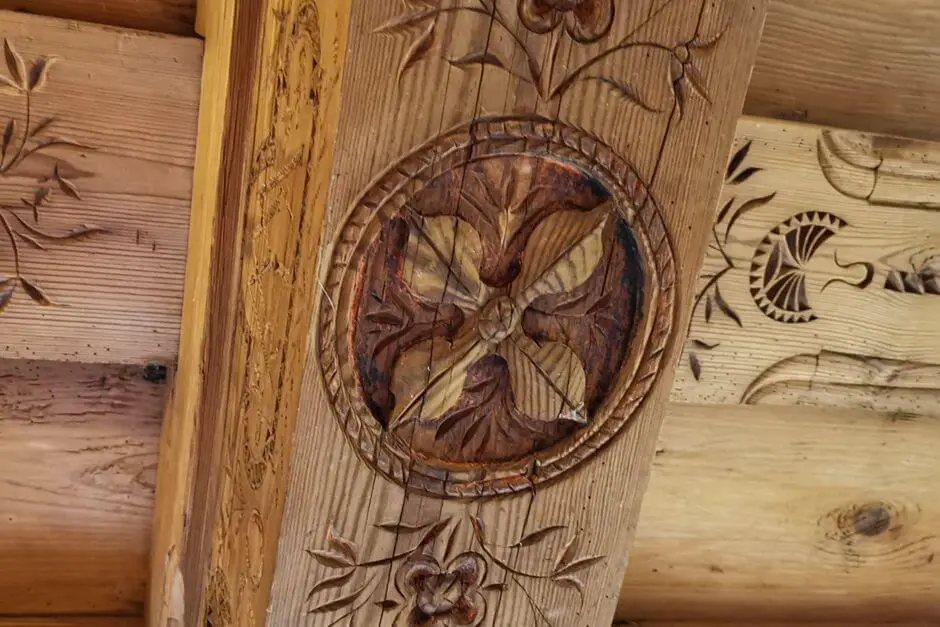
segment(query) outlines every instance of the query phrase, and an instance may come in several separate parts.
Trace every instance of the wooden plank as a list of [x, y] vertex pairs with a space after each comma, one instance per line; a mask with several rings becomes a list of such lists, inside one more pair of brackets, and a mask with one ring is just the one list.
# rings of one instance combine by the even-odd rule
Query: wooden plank
[[17, 618], [6, 618], [0, 617], [0, 627], [144, 627], [144, 620], [140, 617], [123, 616], [115, 617], [105, 616], [83, 617], [63, 617]]
[[[0, 228], [0, 275], [16, 277], [18, 252], [20, 276], [38, 284], [58, 307], [38, 307], [20, 286], [3, 314], [4, 356], [19, 358], [60, 359], [88, 362], [141, 363], [150, 360], [169, 362], [176, 357], [191, 184], [202, 43], [197, 40], [151, 35], [4, 11], [0, 16], [0, 38], [6, 38], [30, 69], [37, 58], [56, 56], [59, 62], [49, 66], [47, 81], [28, 94], [7, 86], [0, 95], [0, 126], [16, 121], [0, 177], [0, 211], [11, 230]], [[56, 241], [41, 234], [69, 234], [83, 225], [96, 225], [107, 232], [92, 232], [78, 241]], [[39, 189], [53, 190], [35, 214], [21, 199], [33, 200]], [[51, 145], [32, 153], [30, 147], [63, 136], [82, 146]], [[77, 193], [56, 181], [55, 172], [76, 187]], [[32, 137], [21, 152], [28, 117]], [[0, 66], [0, 74], [10, 77], [16, 71], [15, 67]]]
[[103, 2], [96, 0], [0, 0], [0, 9], [4, 9], [72, 20], [79, 20], [107, 25], [180, 35], [194, 35], [194, 28], [196, 0], [110, 0]]
[[[639, 621], [615, 622], [613, 627], [790, 627], [793, 622], [763, 622], [755, 623], [751, 621], [739, 620], [734, 622], [722, 621], [716, 622], [712, 621], [691, 620], [687, 621]], [[833, 622], [813, 623], [799, 622], [804, 627], [929, 627], [931, 623], [923, 621], [898, 622], [894, 621], [884, 622], [872, 622], [865, 620], [853, 620], [848, 622]]]
[[936, 121], [940, 115], [940, 74], [934, 60], [940, 52], [940, 7], [932, 0], [883, 0], [859, 12], [856, 0], [776, 0], [770, 8], [744, 112], [753, 115], [794, 119], [830, 126], [940, 141], [940, 133]]
[[157, 380], [159, 373], [130, 366], [74, 364], [57, 362], [0, 360], [0, 512], [0, 615], [116, 613], [141, 614], [144, 595], [159, 429], [165, 386]]
[[899, 414], [940, 414], [940, 260], [940, 145], [785, 122], [744, 119], [738, 125], [735, 154], [739, 157], [723, 193], [721, 212], [699, 282], [690, 337], [673, 388], [673, 402], [823, 405], [864, 408]]
[[265, 612], [286, 480], [286, 465], [307, 342], [319, 232], [332, 159], [349, 3], [290, 0], [243, 2], [210, 0], [199, 4], [199, 29], [207, 37], [191, 230], [179, 369], [163, 433], [152, 554], [148, 621], [153, 625], [257, 624]]
[[[538, 3], [521, 0], [407, 10], [393, 3], [360, 2], [353, 6], [334, 174], [327, 212], [315, 333], [303, 389], [268, 624], [327, 624], [349, 614], [358, 623], [387, 625], [398, 620], [481, 621], [486, 624], [600, 625], [611, 620], [675, 358], [669, 338], [681, 340], [688, 312], [681, 307], [692, 291], [723, 169], [700, 166], [725, 161], [765, 5], [751, 2], [593, 2], [590, 15], [540, 10]], [[614, 339], [593, 338], [577, 321], [593, 317]], [[455, 604], [438, 598], [451, 574], [461, 583]], [[265, 440], [257, 438], [249, 460], [263, 461]]]
[[940, 496], [935, 485], [940, 469], [936, 451], [940, 443], [940, 424], [936, 416], [904, 417], [862, 411], [764, 406], [734, 407], [671, 405], [659, 444], [650, 487], [645, 501], [616, 616], [624, 620], [711, 620], [721, 624], [748, 616], [748, 621], [835, 622], [892, 621], [935, 624], [940, 616], [940, 543], [936, 531], [940, 525]]

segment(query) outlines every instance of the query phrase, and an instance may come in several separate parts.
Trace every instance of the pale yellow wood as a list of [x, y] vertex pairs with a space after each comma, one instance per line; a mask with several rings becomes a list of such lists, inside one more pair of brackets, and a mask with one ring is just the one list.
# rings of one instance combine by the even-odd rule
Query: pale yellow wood
[[143, 627], [144, 623], [142, 618], [127, 616], [70, 617], [66, 616], [60, 617], [51, 616], [40, 618], [0, 618], [0, 627]]
[[196, 176], [179, 369], [163, 433], [152, 557], [148, 620], [151, 625], [256, 625], [265, 615], [285, 489], [288, 454], [306, 347], [319, 233], [332, 159], [348, 7], [345, 3], [277, 0], [252, 2], [223, 1], [199, 3], [199, 28], [207, 40], [203, 79]]
[[[340, 125], [319, 275], [319, 302], [295, 436], [291, 476], [267, 625], [327, 624], [352, 611], [356, 622], [389, 625], [420, 610], [446, 620], [472, 614], [488, 625], [609, 623], [645, 483], [672, 361], [657, 367], [662, 349], [636, 350], [625, 370], [639, 369], [641, 381], [660, 369], [658, 382], [629, 428], [578, 469], [563, 475], [566, 466], [591, 455], [582, 449], [562, 464], [535, 464], [524, 486], [518, 469], [485, 470], [456, 445], [449, 454], [470, 458], [469, 469], [441, 470], [437, 481], [407, 454], [457, 431], [487, 455], [497, 456], [504, 444], [519, 445], [509, 434], [496, 445], [471, 427], [447, 425], [428, 437], [429, 421], [414, 420], [413, 439], [390, 430], [376, 434], [374, 413], [360, 422], [363, 401], [339, 395], [358, 359], [372, 358], [358, 330], [349, 304], [361, 296], [374, 324], [396, 324], [394, 301], [416, 291], [400, 285], [393, 249], [408, 246], [409, 211], [433, 220], [435, 208], [471, 224], [491, 252], [480, 255], [480, 276], [492, 287], [497, 279], [503, 244], [514, 241], [513, 184], [543, 165], [526, 152], [549, 136], [544, 155], [562, 154], [577, 173], [610, 163], [637, 199], [634, 209], [655, 243], [668, 234], [677, 264], [671, 267], [663, 248], [657, 249], [638, 335], [649, 334], [654, 348], [670, 333], [681, 340], [684, 314], [681, 308], [671, 333], [656, 325], [671, 311], [673, 274], [680, 301], [687, 299], [704, 245], [703, 220], [714, 208], [722, 168], [702, 168], [700, 163], [723, 163], [764, 8], [760, 3], [619, 2], [609, 39], [584, 47], [565, 33], [591, 40], [591, 28], [604, 29], [604, 11], [615, 3], [598, 2], [591, 17], [558, 14], [557, 28], [540, 26], [531, 2], [499, 1], [497, 17], [490, 2], [448, 3], [440, 14], [388, 3], [353, 4]], [[418, 276], [435, 317], [462, 319], [481, 337], [496, 338], [516, 324], [511, 307], [496, 307], [477, 317], [466, 296], [481, 290], [447, 291], [448, 279]], [[448, 393], [429, 395], [425, 406], [451, 399], [448, 376], [432, 347], [423, 365], [406, 368], [401, 378], [425, 374]], [[466, 395], [490, 385], [475, 365], [500, 367], [490, 350], [468, 356]], [[448, 235], [429, 239], [448, 243], [451, 273], [463, 281], [468, 275], [455, 242], [472, 242], [456, 222]], [[606, 44], [628, 38], [634, 28], [636, 41], [669, 42], [651, 52], [630, 46], [591, 66]], [[491, 220], [447, 213], [449, 192], [462, 207], [482, 203], [505, 210]], [[417, 194], [419, 172], [442, 163], [439, 185], [428, 185], [426, 198]], [[460, 594], [455, 606], [435, 587], [459, 572]], [[506, 161], [486, 142], [519, 137], [506, 152], [520, 157]], [[478, 153], [487, 157], [476, 165], [446, 167], [450, 158]], [[554, 174], [583, 194], [582, 211], [601, 204], [561, 173]], [[593, 80], [564, 83], [595, 72], [623, 83], [620, 87]], [[663, 211], [664, 224], [653, 215], [642, 180]], [[382, 253], [364, 255], [354, 247], [360, 236]], [[675, 42], [690, 40], [713, 51], [689, 53]], [[626, 86], [638, 89], [649, 111], [630, 101]], [[460, 364], [462, 341], [442, 358]], [[378, 205], [387, 223], [370, 222], [372, 208]], [[419, 303], [407, 312], [416, 319], [428, 313]], [[481, 116], [510, 114], [519, 118], [494, 122]], [[520, 294], [510, 271], [505, 293]], [[555, 277], [571, 294], [582, 285]], [[370, 399], [394, 407], [390, 398], [378, 392]], [[463, 477], [479, 467], [480, 483]], [[469, 497], [465, 500], [436, 498], [440, 493]], [[417, 558], [423, 537], [429, 556]], [[635, 389], [627, 406], [645, 395]], [[601, 441], [618, 429], [608, 424]], [[562, 474], [550, 484], [541, 475]], [[637, 171], [619, 163], [622, 154]], [[349, 280], [359, 267], [361, 283]], [[438, 573], [415, 580], [415, 572]], [[508, 547], [524, 538], [521, 551]]]
[[867, 5], [862, 12], [856, 0], [775, 0], [770, 9], [745, 107], [747, 114], [805, 121], [821, 124], [924, 139], [940, 140], [940, 131], [936, 124], [940, 109], [940, 79], [934, 59], [940, 51], [940, 7], [932, 0], [885, 0]]
[[[698, 298], [688, 343], [673, 388], [672, 401], [728, 404], [763, 403], [858, 407], [902, 414], [940, 414], [940, 240], [940, 148], [936, 145], [785, 122], [745, 119], [739, 122], [735, 149], [749, 148], [722, 193], [723, 216], [716, 226], [696, 293]], [[792, 244], [781, 239], [789, 232]]]
[[0, 615], [118, 613], [140, 615], [144, 597], [161, 409], [167, 385], [146, 380], [142, 368], [129, 366], [73, 364], [42, 361], [0, 360], [0, 512]]
[[[3, 314], [3, 356], [93, 362], [143, 363], [150, 360], [168, 363], [176, 357], [190, 197], [202, 43], [195, 39], [148, 35], [75, 22], [4, 12], [0, 16], [0, 38], [6, 38], [22, 56], [28, 69], [41, 56], [60, 58], [48, 70], [48, 81], [30, 96], [30, 131], [47, 118], [55, 119], [35, 140], [67, 138], [92, 148], [59, 147], [30, 156], [0, 177], [0, 211], [16, 232], [21, 274], [39, 285], [56, 307], [39, 307], [19, 288]], [[6, 87], [0, 95], [0, 127], [15, 119], [14, 140], [6, 155], [8, 165], [26, 127], [26, 96]], [[87, 224], [107, 230], [73, 242], [47, 240], [17, 221], [16, 212], [35, 229], [52, 234], [66, 234]], [[15, 275], [14, 253], [4, 228], [0, 248], [0, 276]], [[52, 194], [40, 209], [38, 224], [21, 199], [31, 200], [39, 187], [53, 187]], [[54, 178], [55, 170], [78, 187], [80, 200], [59, 189]], [[12, 73], [3, 63], [0, 72], [7, 77]], [[38, 250], [27, 237], [46, 247]]]
[[861, 625], [866, 621], [907, 621], [916, 624], [935, 624], [940, 617], [940, 541], [936, 534], [940, 521], [938, 492], [940, 429], [936, 416], [899, 416], [862, 411], [764, 406], [742, 407], [672, 405], [663, 429], [617, 613], [619, 619], [652, 620], [712, 620], [722, 625], [748, 617], [747, 625], [763, 620], [784, 620], [796, 623], [838, 621]]

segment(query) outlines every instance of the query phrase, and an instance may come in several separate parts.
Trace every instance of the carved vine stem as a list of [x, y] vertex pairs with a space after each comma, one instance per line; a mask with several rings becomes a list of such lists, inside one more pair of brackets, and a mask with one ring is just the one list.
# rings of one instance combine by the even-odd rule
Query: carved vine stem
[[[51, 203], [54, 189], [79, 202], [81, 196], [76, 184], [61, 174], [60, 163], [56, 161], [50, 173], [39, 178], [30, 195], [21, 198], [21, 205], [0, 204], [0, 220], [13, 256], [13, 277], [0, 275], [0, 313], [10, 304], [17, 289], [21, 288], [37, 304], [47, 306], [53, 303], [36, 281], [24, 275], [22, 271], [20, 242], [43, 252], [49, 243], [74, 241], [105, 230], [93, 225], [81, 225], [66, 233], [51, 233], [39, 227], [40, 209]], [[4, 183], [16, 176], [26, 176], [17, 169], [29, 158], [55, 148], [70, 148], [91, 149], [81, 143], [47, 135], [56, 118], [48, 118], [33, 124], [33, 95], [43, 89], [47, 81], [49, 70], [56, 61], [56, 57], [40, 57], [27, 70], [26, 64], [11, 42], [5, 39], [3, 43], [4, 59], [8, 75], [0, 73], [0, 93], [10, 93], [24, 99], [24, 127], [19, 130], [17, 118], [12, 117], [6, 122], [0, 142], [0, 183]], [[30, 217], [23, 217], [22, 211], [29, 211]], [[10, 151], [16, 145], [15, 152]]]
[[[498, 7], [496, 0], [478, 0], [480, 6], [465, 6], [458, 3], [436, 7], [423, 4], [402, 13], [376, 28], [374, 32], [384, 34], [417, 33], [404, 56], [398, 70], [399, 81], [407, 71], [426, 58], [437, 42], [436, 28], [440, 15], [451, 13], [460, 13], [488, 19], [492, 25], [507, 33], [514, 49], [521, 53], [525, 68], [515, 67], [496, 51], [484, 46], [445, 57], [452, 66], [468, 70], [485, 66], [506, 72], [535, 88], [540, 96], [549, 100], [560, 98], [576, 83], [601, 82], [622, 100], [653, 113], [661, 113], [673, 107], [681, 117], [685, 104], [685, 84], [710, 103], [706, 82], [695, 62], [694, 55], [710, 51], [721, 39], [727, 27], [723, 27], [711, 36], [703, 37], [697, 33], [690, 39], [678, 42], [635, 40], [637, 33], [657, 20], [669, 6], [680, 0], [669, 0], [616, 43], [601, 50], [561, 77], [556, 84], [552, 84], [562, 24], [571, 40], [577, 44], [591, 44], [602, 41], [608, 36], [617, 6], [615, 0], [585, 0], [603, 10], [589, 11], [591, 17], [583, 17], [572, 8], [553, 8], [547, 13], [539, 0], [515, 0], [523, 27], [538, 35], [550, 35], [549, 52], [545, 61], [539, 61]], [[664, 106], [649, 102], [633, 85], [619, 77], [593, 74], [592, 70], [607, 58], [634, 49], [644, 49], [665, 53], [668, 64], [668, 78], [672, 102]]]
[[[500, 548], [513, 552], [542, 545], [549, 537], [568, 530], [568, 525], [550, 525], [525, 535], [512, 545], [503, 547], [487, 542], [485, 525], [479, 518], [468, 514], [467, 518], [455, 521], [453, 517], [418, 525], [393, 522], [377, 524], [376, 528], [389, 533], [420, 536], [409, 549], [387, 556], [361, 559], [358, 544], [340, 536], [331, 528], [328, 532], [326, 549], [308, 549], [308, 553], [328, 571], [311, 589], [307, 600], [313, 604], [309, 614], [326, 614], [346, 610], [336, 621], [344, 620], [366, 606], [379, 589], [373, 585], [379, 573], [369, 575], [375, 567], [391, 566], [397, 595], [372, 602], [384, 611], [394, 611], [409, 625], [427, 624], [446, 625], [479, 624], [486, 615], [488, 595], [506, 593], [512, 587], [517, 588], [526, 598], [537, 624], [552, 624], [545, 612], [523, 581], [551, 581], [555, 586], [575, 589], [583, 605], [584, 586], [577, 574], [604, 560], [601, 556], [583, 557], [578, 556], [580, 536], [574, 533], [559, 549], [550, 570], [543, 572], [530, 572], [512, 567], [494, 554], [493, 549]], [[456, 554], [456, 537], [468, 524], [478, 550]], [[505, 581], [498, 581], [494, 571], [507, 574]], [[338, 590], [327, 598], [321, 599], [329, 590]], [[356, 572], [361, 572], [363, 576], [354, 582]]]

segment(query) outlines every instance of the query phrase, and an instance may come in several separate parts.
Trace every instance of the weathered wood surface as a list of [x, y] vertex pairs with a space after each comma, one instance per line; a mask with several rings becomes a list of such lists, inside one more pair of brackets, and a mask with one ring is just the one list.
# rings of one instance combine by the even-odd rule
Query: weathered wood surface
[[[3, 312], [3, 355], [9, 357], [116, 363], [171, 362], [176, 356], [191, 189], [202, 44], [198, 40], [159, 36], [2, 11], [0, 15], [0, 36], [12, 45], [11, 62], [0, 64], [0, 74], [10, 79], [16, 73], [19, 55], [28, 73], [40, 58], [59, 57], [48, 67], [47, 80], [28, 93], [6, 85], [0, 93], [0, 127], [12, 130], [0, 178], [0, 276], [10, 279], [20, 276], [40, 288], [56, 306], [39, 307], [20, 284]], [[52, 190], [35, 213], [22, 199], [33, 202], [39, 189]], [[54, 144], [31, 154], [31, 147], [64, 137], [80, 146]], [[44, 236], [83, 232], [87, 235], [63, 241]], [[27, 125], [33, 136], [21, 151]], [[0, 291], [5, 296], [12, 282], [5, 282]]]
[[940, 544], [940, 500], [935, 482], [940, 473], [936, 451], [940, 443], [940, 421], [937, 416], [901, 416], [863, 411], [764, 406], [746, 407], [671, 405], [665, 422], [616, 616], [625, 620], [713, 620], [722, 625], [748, 616], [748, 621], [785, 620], [796, 623], [834, 621], [861, 624], [865, 621], [909, 621], [915, 624], [936, 624], [940, 616]]
[[744, 119], [738, 125], [735, 156], [722, 199], [722, 207], [698, 285], [690, 337], [673, 388], [672, 401], [725, 404], [790, 404], [864, 408], [887, 412], [940, 415], [940, 201], [940, 147], [936, 145], [791, 123]]
[[805, 121], [817, 124], [925, 139], [940, 140], [940, 129], [936, 123], [940, 113], [940, 71], [935, 60], [940, 51], [940, 6], [932, 0], [886, 0], [866, 4], [863, 12], [857, 0], [774, 0], [769, 11], [745, 108], [747, 114]]
[[17, 618], [6, 618], [0, 617], [0, 627], [143, 627], [145, 623], [142, 617], [124, 616], [70, 617], [66, 616], [59, 617], [51, 616], [50, 617], [32, 618], [25, 617]]
[[[353, 7], [334, 175], [326, 221], [319, 306], [304, 385], [268, 624], [325, 624], [349, 612], [368, 624], [474, 615], [489, 624], [523, 624], [545, 614], [554, 625], [601, 624], [611, 618], [672, 370], [672, 358], [660, 359], [665, 336], [682, 338], [682, 309], [673, 329], [657, 327], [673, 303], [688, 298], [705, 241], [698, 236], [717, 199], [720, 174], [698, 164], [724, 161], [764, 8], [760, 3], [597, 2], [590, 16], [539, 11], [537, 2], [456, 3], [454, 9], [412, 16], [395, 4], [356, 3]], [[644, 266], [645, 337], [631, 347], [630, 360], [652, 345], [633, 388], [620, 381], [608, 388], [627, 395], [625, 416], [646, 392], [643, 381], [657, 380], [640, 414], [606, 448], [590, 453], [618, 431], [620, 414], [602, 429], [596, 421], [585, 437], [545, 456], [517, 430], [531, 416], [518, 406], [503, 441], [487, 436], [486, 404], [513, 387], [527, 410], [545, 409], [528, 380], [499, 369], [513, 359], [505, 338], [527, 345], [520, 333], [550, 333], [520, 312], [531, 293], [513, 283], [529, 275], [507, 263], [508, 246], [524, 247], [531, 234], [544, 251], [573, 251], [571, 257], [544, 259], [552, 279], [532, 284], [567, 293], [584, 284], [586, 316], [603, 315], [620, 296], [594, 302], [593, 284], [575, 279], [596, 269], [622, 279], [623, 267], [590, 264], [602, 228], [589, 225], [509, 237], [517, 230], [536, 225], [565, 201], [541, 190], [566, 190], [571, 208], [615, 212], [632, 204], [637, 213], [628, 220]], [[471, 381], [457, 399], [446, 377], [423, 383], [430, 393], [411, 396], [414, 382], [388, 373], [400, 353], [431, 338], [394, 340], [398, 307], [413, 321], [446, 321], [456, 349], [430, 350], [417, 372], [450, 371]], [[543, 420], [535, 442], [553, 441], [568, 424], [598, 418], [583, 408]], [[346, 355], [346, 338], [377, 350], [375, 369], [359, 370]], [[378, 378], [364, 381], [374, 412], [361, 399], [345, 400], [339, 387], [377, 372]], [[460, 597], [452, 607], [434, 596], [451, 571], [460, 581]], [[414, 261], [443, 243], [449, 245], [421, 278], [397, 270], [423, 267]], [[428, 407], [450, 411], [453, 401], [457, 412], [435, 436]], [[598, 364], [577, 356], [584, 367], [586, 408], [589, 382], [598, 380]], [[364, 299], [361, 321], [351, 298], [353, 275]], [[534, 380], [554, 378], [541, 353], [530, 360], [543, 368]], [[477, 405], [470, 397], [493, 385], [503, 385]], [[663, 242], [667, 233], [675, 258], [663, 246], [650, 253], [648, 241]], [[478, 155], [486, 166], [461, 164], [461, 154]], [[489, 307], [494, 283], [509, 284]], [[560, 173], [553, 164], [560, 155], [572, 166]], [[378, 344], [362, 330], [375, 323]], [[622, 51], [604, 54], [614, 42], [624, 42]], [[449, 231], [431, 220], [446, 215]], [[608, 225], [619, 225], [617, 214], [607, 213]], [[362, 227], [366, 243], [353, 251]], [[583, 460], [582, 467], [565, 475], [563, 470]], [[370, 207], [383, 207], [373, 223]], [[645, 106], [630, 101], [634, 89]], [[388, 395], [385, 376], [400, 405]], [[454, 447], [434, 442], [457, 438]], [[637, 173], [619, 161], [624, 154]], [[407, 457], [421, 447], [420, 460]]]
[[72, 20], [79, 20], [113, 26], [180, 35], [194, 35], [194, 29], [196, 0], [108, 0], [104, 3], [100, 0], [0, 0], [0, 9], [3, 9]]
[[161, 412], [166, 385], [158, 381], [158, 373], [131, 366], [73, 364], [42, 361], [0, 360], [0, 512], [0, 616], [34, 614], [142, 613]]
[[305, 358], [319, 236], [332, 160], [349, 3], [294, 0], [243, 2], [207, 0], [199, 4], [199, 29], [207, 38], [189, 255], [179, 370], [163, 433], [152, 553], [149, 622], [159, 625], [255, 625], [265, 616], [284, 496], [289, 446]]

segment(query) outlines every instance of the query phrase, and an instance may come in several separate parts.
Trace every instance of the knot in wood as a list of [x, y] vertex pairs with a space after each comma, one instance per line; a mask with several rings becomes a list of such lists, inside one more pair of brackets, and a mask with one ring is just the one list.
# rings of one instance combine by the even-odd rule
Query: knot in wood
[[512, 299], [507, 296], [499, 296], [489, 301], [482, 309], [478, 326], [478, 333], [485, 342], [492, 343], [501, 342], [511, 335], [518, 325], [520, 320], [519, 312]]

